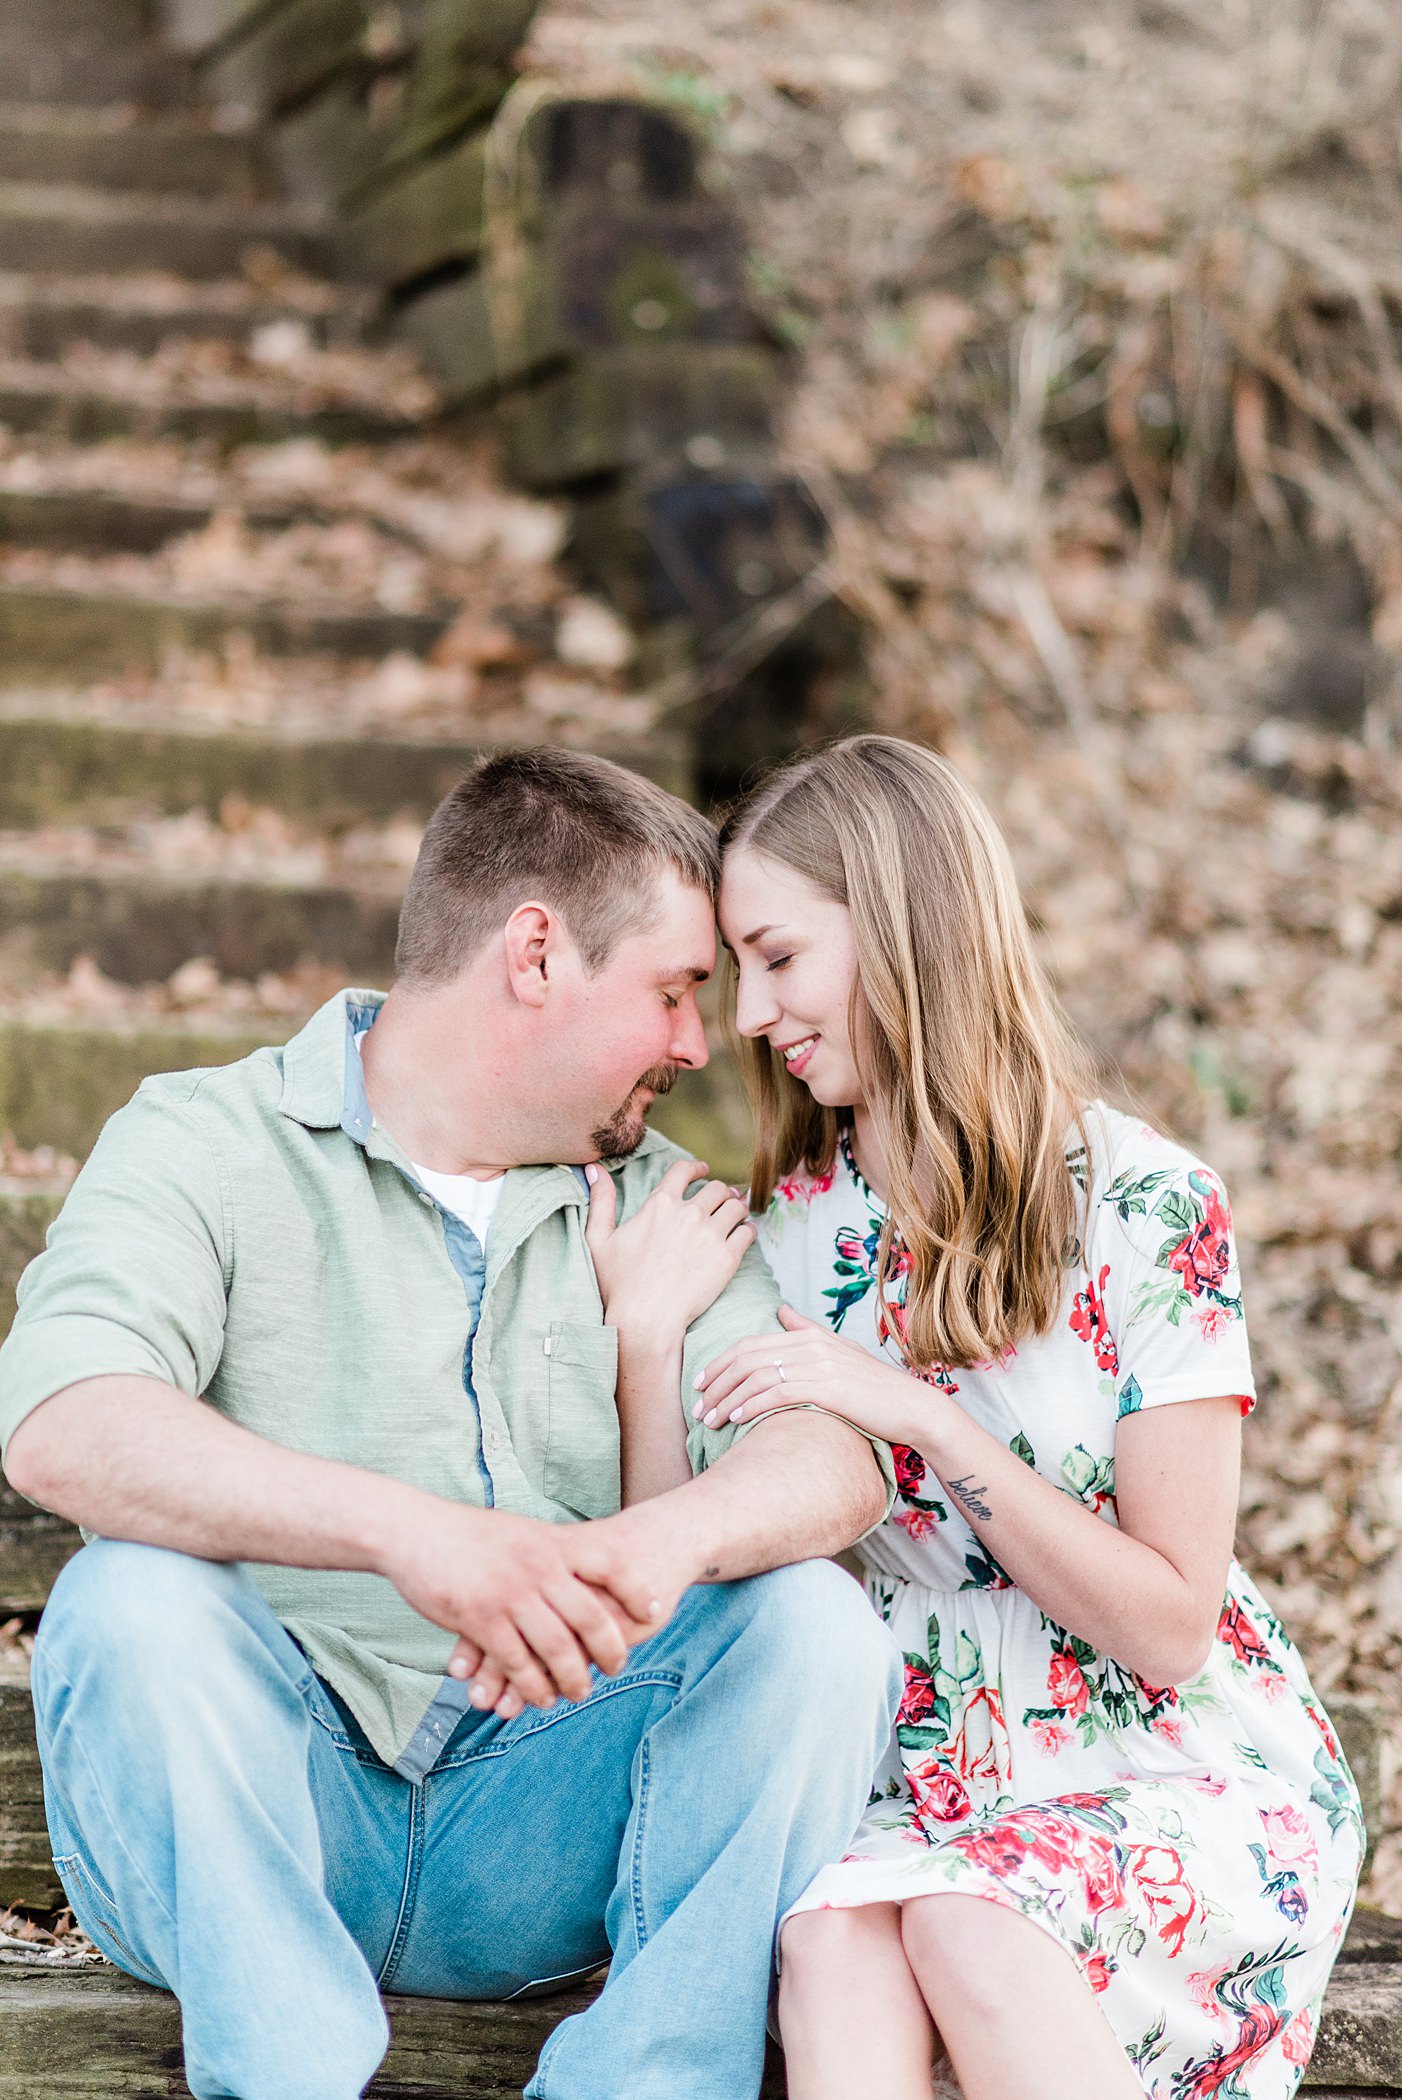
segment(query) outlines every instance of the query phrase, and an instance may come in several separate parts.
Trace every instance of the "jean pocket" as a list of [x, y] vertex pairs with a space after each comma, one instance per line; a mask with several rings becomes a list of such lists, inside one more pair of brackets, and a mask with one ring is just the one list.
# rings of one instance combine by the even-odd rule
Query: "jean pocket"
[[79, 1926], [99, 1950], [112, 1962], [137, 1978], [162, 1989], [168, 1988], [163, 1979], [140, 1960], [119, 1932], [119, 1907], [80, 1853], [73, 1852], [54, 1857], [54, 1866]]

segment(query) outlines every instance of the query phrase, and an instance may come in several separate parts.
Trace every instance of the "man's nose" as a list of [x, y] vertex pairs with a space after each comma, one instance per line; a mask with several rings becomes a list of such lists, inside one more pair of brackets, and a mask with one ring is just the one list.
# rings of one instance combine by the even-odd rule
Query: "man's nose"
[[680, 1008], [678, 1015], [678, 1025], [674, 1033], [670, 1054], [673, 1062], [691, 1069], [700, 1069], [708, 1062], [709, 1054], [704, 1025], [698, 1010], [692, 1005], [689, 1010]]

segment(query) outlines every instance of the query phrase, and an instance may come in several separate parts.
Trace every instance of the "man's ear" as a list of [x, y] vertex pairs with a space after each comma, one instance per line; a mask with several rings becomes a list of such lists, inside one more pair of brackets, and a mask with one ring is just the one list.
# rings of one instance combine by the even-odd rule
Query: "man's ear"
[[544, 1005], [567, 938], [560, 920], [547, 905], [532, 900], [519, 906], [509, 917], [503, 930], [503, 949], [510, 992], [521, 1004], [538, 1008]]

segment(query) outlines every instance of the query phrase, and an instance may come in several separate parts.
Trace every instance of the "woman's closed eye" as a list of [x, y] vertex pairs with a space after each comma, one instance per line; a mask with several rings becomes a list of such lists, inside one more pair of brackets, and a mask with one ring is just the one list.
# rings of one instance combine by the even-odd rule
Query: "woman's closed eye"
[[793, 959], [792, 954], [785, 954], [769, 961], [766, 966], [767, 972], [772, 972], [786, 967]]

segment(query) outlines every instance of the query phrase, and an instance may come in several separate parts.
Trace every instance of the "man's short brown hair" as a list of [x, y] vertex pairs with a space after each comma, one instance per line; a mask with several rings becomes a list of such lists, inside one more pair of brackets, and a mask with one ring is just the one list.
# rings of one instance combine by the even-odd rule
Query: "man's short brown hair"
[[644, 778], [602, 758], [555, 747], [504, 752], [484, 760], [448, 794], [431, 819], [401, 908], [396, 956], [397, 974], [408, 985], [449, 981], [522, 902], [534, 896], [558, 910], [589, 971], [600, 969], [623, 935], [646, 928], [653, 916], [655, 879], [667, 866], [714, 901], [719, 883], [719, 852], [714, 826], [685, 803]]

